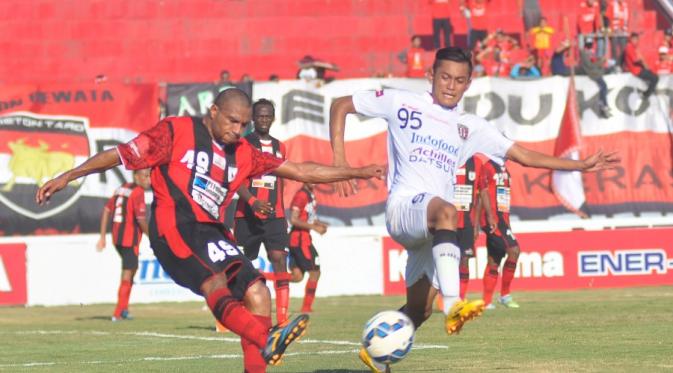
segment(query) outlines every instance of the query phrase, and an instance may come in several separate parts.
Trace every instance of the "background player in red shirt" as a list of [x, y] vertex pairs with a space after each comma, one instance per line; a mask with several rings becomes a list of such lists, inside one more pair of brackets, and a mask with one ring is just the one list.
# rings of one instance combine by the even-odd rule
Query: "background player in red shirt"
[[105, 171], [122, 163], [129, 169], [150, 168], [154, 200], [149, 228], [151, 246], [161, 265], [176, 283], [204, 297], [214, 316], [227, 328], [241, 337], [245, 372], [251, 373], [265, 372], [267, 364], [277, 365], [288, 345], [305, 332], [308, 322], [308, 315], [301, 315], [289, 322], [271, 328], [270, 294], [261, 275], [237, 248], [229, 231], [224, 224], [225, 211], [237, 189], [248, 179], [269, 173], [303, 182], [324, 182], [341, 181], [357, 178], [383, 177], [384, 167], [375, 165], [360, 168], [332, 167], [309, 162], [297, 163], [282, 160], [254, 149], [247, 141], [240, 141], [241, 132], [251, 119], [251, 102], [247, 94], [235, 87], [220, 92], [204, 118], [168, 117], [127, 143], [95, 155], [77, 167], [64, 173], [40, 187], [36, 194], [36, 203], [42, 204], [73, 180], [92, 173]]
[[308, 279], [305, 288], [305, 294], [302, 307], [301, 312], [312, 312], [312, 304], [314, 300], [318, 281], [321, 273], [317, 249], [313, 246], [310, 231], [313, 230], [322, 235], [327, 231], [327, 224], [317, 219], [317, 205], [314, 193], [314, 185], [306, 182], [301, 189], [297, 191], [292, 200], [290, 222], [292, 226], [290, 233], [290, 266], [292, 275], [291, 282], [300, 282], [303, 278], [305, 272], [308, 272]]
[[481, 196], [485, 200], [480, 219], [481, 225], [487, 236], [488, 261], [483, 278], [484, 292], [483, 299], [487, 309], [493, 309], [492, 298], [498, 278], [500, 263], [506, 254], [506, 259], [503, 268], [501, 288], [499, 303], [509, 308], [519, 308], [518, 304], [512, 299], [510, 288], [515, 272], [520, 251], [519, 246], [512, 232], [509, 221], [510, 199], [510, 174], [506, 168], [490, 160], [482, 167], [481, 186]]
[[[245, 185], [240, 187], [238, 191], [239, 197], [236, 214], [234, 235], [239, 246], [243, 247], [245, 255], [251, 260], [257, 259], [262, 242], [273, 267], [277, 323], [285, 321], [288, 317], [290, 275], [287, 271], [288, 242], [287, 221], [285, 217], [283, 199], [283, 180], [273, 175], [264, 175], [259, 178], [250, 179]], [[272, 102], [262, 98], [253, 104], [253, 117], [254, 130], [244, 138], [253, 146], [262, 152], [270, 154], [282, 159], [286, 159], [286, 152], [284, 144], [268, 133], [275, 119], [275, 110]]]
[[[479, 225], [477, 212], [481, 203], [479, 196], [479, 187], [481, 183], [481, 173], [483, 162], [481, 156], [473, 156], [467, 160], [467, 162], [457, 170], [454, 188], [454, 197], [452, 204], [456, 207], [457, 213], [457, 236], [458, 246], [461, 251], [461, 257], [459, 267], [460, 284], [459, 293], [460, 298], [465, 300], [469, 282], [469, 259], [475, 257], [474, 244], [479, 232]], [[440, 310], [444, 309], [442, 297], [437, 297], [437, 303]]]
[[133, 171], [134, 182], [124, 184], [117, 189], [104, 207], [101, 218], [100, 237], [96, 247], [98, 251], [102, 251], [106, 245], [106, 233], [110, 215], [113, 214], [112, 225], [112, 233], [113, 243], [122, 260], [122, 269], [121, 280], [118, 292], [118, 301], [112, 317], [112, 321], [131, 318], [128, 309], [128, 305], [134, 277], [138, 266], [139, 245], [142, 233], [148, 234], [148, 227], [146, 216], [145, 190], [150, 189], [150, 173], [147, 168]]

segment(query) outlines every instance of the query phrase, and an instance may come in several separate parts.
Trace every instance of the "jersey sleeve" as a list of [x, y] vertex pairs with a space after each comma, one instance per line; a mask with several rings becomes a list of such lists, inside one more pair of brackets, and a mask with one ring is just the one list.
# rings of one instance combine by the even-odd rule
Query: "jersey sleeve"
[[142, 132], [135, 138], [127, 143], [117, 146], [117, 150], [123, 164], [128, 170], [134, 170], [148, 168], [168, 163], [170, 159], [172, 151], [172, 132], [169, 120], [162, 120], [155, 126], [147, 130]]
[[464, 146], [464, 150], [462, 156], [464, 157], [463, 162], [477, 153], [481, 153], [498, 164], [503, 165], [508, 151], [514, 142], [506, 137], [492, 124], [481, 118], [476, 117], [476, 125], [472, 127]]
[[391, 89], [383, 89], [379, 90], [370, 90], [358, 91], [353, 94], [352, 98], [355, 109], [357, 113], [370, 117], [390, 118], [390, 112], [394, 110], [395, 97], [398, 91]]
[[130, 201], [133, 205], [135, 218], [137, 220], [146, 220], [146, 208], [145, 195], [143, 189], [137, 188], [139, 189], [135, 189], [131, 197], [133, 199]]
[[[283, 164], [285, 160], [274, 156], [273, 154], [265, 153], [257, 149], [246, 143], [246, 145], [240, 146], [237, 152], [237, 159], [248, 159], [250, 163], [249, 166], [250, 171], [248, 177], [251, 178], [257, 177], [272, 172]], [[245, 155], [242, 157], [238, 157], [241, 153]]]
[[300, 211], [304, 209], [308, 202], [308, 199], [306, 193], [301, 190], [299, 190], [294, 196], [292, 200], [290, 205], [291, 209], [296, 209]]

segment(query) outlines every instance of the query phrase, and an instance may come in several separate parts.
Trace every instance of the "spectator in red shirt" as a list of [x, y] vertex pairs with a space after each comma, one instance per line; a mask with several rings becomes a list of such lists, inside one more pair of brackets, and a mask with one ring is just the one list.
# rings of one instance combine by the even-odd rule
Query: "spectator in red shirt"
[[407, 65], [406, 76], [412, 78], [424, 78], [428, 69], [430, 66], [427, 53], [421, 46], [421, 37], [415, 34], [411, 39], [411, 47], [401, 52], [398, 56], [399, 60]]
[[451, 11], [450, 0], [429, 0], [431, 5], [432, 15], [433, 41], [434, 48], [437, 49], [441, 48], [440, 42], [440, 38], [443, 33], [444, 47], [447, 47], [451, 45], [450, 35], [453, 29], [450, 19]]
[[618, 64], [621, 63], [623, 56], [622, 56], [628, 40], [628, 28], [629, 14], [628, 3], [624, 0], [609, 0], [606, 9], [606, 14], [609, 24], [607, 28], [610, 36], [611, 52], [612, 57]]
[[624, 51], [623, 66], [624, 71], [629, 72], [645, 81], [647, 85], [647, 89], [644, 91], [640, 91], [643, 98], [647, 99], [654, 91], [658, 82], [658, 76], [648, 69], [644, 60], [638, 48], [639, 41], [639, 37], [638, 33], [631, 33], [629, 40]]
[[469, 30], [468, 35], [468, 41], [469, 49], [473, 50], [477, 42], [486, 38], [488, 34], [488, 21], [487, 17], [489, 0], [464, 0], [460, 7], [460, 8], [464, 15], [466, 16]]
[[585, 40], [590, 37], [596, 42], [596, 54], [601, 58], [605, 53], [605, 41], [603, 33], [602, 35], [603, 23], [600, 8], [600, 4], [594, 0], [588, 0], [581, 2], [577, 20], [578, 42], [580, 49], [584, 48]]
[[102, 251], [106, 246], [106, 236], [108, 224], [112, 214], [112, 233], [113, 243], [122, 261], [122, 272], [118, 295], [117, 305], [113, 313], [112, 322], [124, 319], [132, 319], [128, 310], [128, 305], [134, 277], [138, 267], [139, 243], [143, 233], [148, 235], [148, 226], [146, 215], [145, 190], [150, 188], [150, 174], [149, 169], [141, 169], [133, 172], [134, 183], [126, 183], [119, 187], [108, 201], [102, 212], [100, 230], [100, 237], [95, 249]]

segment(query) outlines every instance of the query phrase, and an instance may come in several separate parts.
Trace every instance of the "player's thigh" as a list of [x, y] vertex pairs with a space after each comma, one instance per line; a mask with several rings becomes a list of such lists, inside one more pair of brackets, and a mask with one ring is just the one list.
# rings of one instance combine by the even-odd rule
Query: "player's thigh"
[[388, 199], [386, 206], [386, 225], [391, 237], [392, 238], [406, 248], [416, 246], [432, 238], [428, 230], [428, 224], [427, 213], [428, 205], [434, 196], [427, 193], [422, 193], [412, 196], [395, 196]]
[[268, 254], [271, 251], [282, 251], [287, 253], [287, 248], [289, 243], [289, 239], [287, 221], [283, 218], [279, 218], [277, 219], [269, 219], [263, 223], [263, 229], [264, 231], [262, 241]]
[[245, 256], [252, 260], [256, 259], [258, 256], [263, 237], [264, 231], [262, 227], [262, 222], [258, 219], [254, 217], [235, 218], [234, 231], [234, 236], [236, 239], [237, 245], [243, 247]]
[[135, 251], [134, 248], [115, 245], [116, 250], [121, 257], [122, 265], [122, 270], [131, 270], [135, 271], [138, 267], [138, 255]]
[[201, 287], [203, 283], [215, 275], [222, 273], [226, 275], [229, 290], [236, 299], [243, 299], [248, 287], [263, 279], [260, 273], [254, 268], [252, 264], [234, 244], [228, 240], [220, 226], [207, 224], [190, 224], [182, 226], [176, 226], [176, 231], [161, 237], [151, 235], [151, 245], [162, 266], [175, 282], [180, 285], [188, 288], [197, 294], [202, 294]]

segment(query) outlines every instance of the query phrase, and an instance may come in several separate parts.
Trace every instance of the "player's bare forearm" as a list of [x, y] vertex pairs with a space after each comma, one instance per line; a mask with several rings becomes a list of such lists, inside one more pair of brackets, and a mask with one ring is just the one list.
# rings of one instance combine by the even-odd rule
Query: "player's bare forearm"
[[145, 235], [149, 237], [149, 229], [147, 220], [143, 218], [144, 219], [138, 219], [136, 220], [141, 230]]
[[272, 173], [277, 176], [307, 183], [328, 183], [348, 180], [353, 179], [366, 179], [374, 177], [381, 179], [383, 178], [385, 167], [377, 165], [372, 165], [358, 168], [329, 166], [311, 162], [295, 163], [289, 161], [284, 163]]
[[252, 193], [250, 193], [250, 192], [246, 186], [242, 185], [241, 185], [237, 191], [240, 200], [241, 199], [243, 201], [249, 201], [251, 197], [253, 197]]
[[346, 96], [335, 99], [332, 104], [330, 110], [330, 137], [333, 153], [334, 165], [343, 165], [346, 163], [344, 137], [346, 116], [351, 113], [356, 113], [352, 98], [352, 96]]
[[528, 167], [543, 168], [555, 170], [578, 171], [589, 172], [605, 169], [609, 169], [617, 167], [621, 161], [616, 152], [609, 153], [597, 152], [586, 158], [581, 160], [577, 160], [555, 157], [528, 149], [517, 144], [513, 144], [507, 153], [507, 158]]
[[111, 213], [109, 209], [106, 206], [103, 210], [101, 217], [100, 230], [100, 237], [104, 237], [107, 232], [107, 228], [109, 220], [110, 213]]
[[96, 154], [77, 167], [66, 172], [56, 178], [49, 181], [39, 188], [36, 194], [36, 203], [41, 204], [47, 201], [52, 195], [65, 187], [70, 182], [84, 176], [94, 173], [101, 172], [121, 164], [121, 161], [116, 149], [110, 149]]

